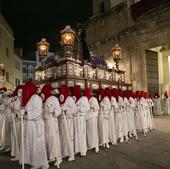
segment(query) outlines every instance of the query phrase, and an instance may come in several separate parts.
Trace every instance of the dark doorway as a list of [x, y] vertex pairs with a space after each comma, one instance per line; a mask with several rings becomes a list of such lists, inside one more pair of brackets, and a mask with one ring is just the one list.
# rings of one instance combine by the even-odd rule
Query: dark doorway
[[146, 57], [146, 64], [147, 80], [147, 87], [149, 96], [152, 97], [154, 96], [154, 93], [159, 92], [159, 81], [158, 66], [158, 53], [154, 51], [148, 50], [145, 51]]

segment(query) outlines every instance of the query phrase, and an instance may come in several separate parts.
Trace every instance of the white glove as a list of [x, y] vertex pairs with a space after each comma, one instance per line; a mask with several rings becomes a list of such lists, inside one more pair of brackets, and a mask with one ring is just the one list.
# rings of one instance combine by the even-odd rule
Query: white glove
[[67, 111], [66, 106], [61, 106], [61, 108], [64, 112], [66, 109]]
[[25, 108], [21, 108], [20, 111], [20, 115], [24, 116], [26, 111]]

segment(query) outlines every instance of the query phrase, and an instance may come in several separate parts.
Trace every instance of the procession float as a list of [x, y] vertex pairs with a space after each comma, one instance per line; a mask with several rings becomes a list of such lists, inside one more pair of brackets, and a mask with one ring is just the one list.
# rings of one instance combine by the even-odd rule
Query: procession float
[[61, 37], [63, 52], [62, 56], [55, 55], [57, 56], [47, 56], [49, 48], [49, 43], [44, 39], [37, 43], [37, 49], [41, 60], [41, 64], [35, 68], [35, 79], [36, 83], [41, 84], [48, 83], [52, 83], [54, 88], [58, 88], [62, 84], [66, 84], [70, 87], [76, 85], [80, 85], [82, 89], [89, 87], [95, 90], [106, 87], [126, 89], [131, 90], [133, 85], [125, 82], [125, 71], [119, 69], [119, 62], [121, 58], [121, 48], [116, 44], [112, 49], [112, 57], [116, 64], [114, 68], [108, 68], [107, 64], [103, 58], [97, 57], [93, 54], [90, 54], [88, 50], [87, 44], [85, 40], [85, 31], [81, 26], [76, 33], [70, 26], [66, 26], [64, 30], [61, 31]]

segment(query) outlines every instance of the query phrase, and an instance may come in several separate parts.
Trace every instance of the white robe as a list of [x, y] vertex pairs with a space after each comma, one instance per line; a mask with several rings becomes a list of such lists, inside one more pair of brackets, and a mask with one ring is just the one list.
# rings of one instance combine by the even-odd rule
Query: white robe
[[135, 120], [135, 114], [136, 102], [131, 96], [129, 99], [130, 107], [129, 112], [130, 110], [131, 116], [132, 128], [131, 132], [135, 137], [137, 135], [136, 131]]
[[128, 99], [125, 97], [124, 100], [125, 106], [126, 116], [128, 131], [130, 133], [132, 133], [133, 129], [133, 125], [132, 116], [131, 106]]
[[90, 149], [95, 148], [99, 146], [98, 130], [97, 126], [98, 127], [97, 121], [98, 117], [99, 105], [97, 99], [95, 97], [91, 97], [89, 100], [90, 107], [90, 111], [87, 114], [87, 124], [86, 122], [87, 128], [87, 145], [88, 149]]
[[47, 156], [49, 160], [50, 161], [54, 161], [57, 159], [58, 164], [60, 164], [62, 162], [61, 153], [60, 139], [59, 132], [58, 121], [58, 117], [61, 113], [61, 108], [58, 100], [55, 96], [52, 96], [48, 97], [44, 104], [43, 115], [44, 113], [44, 117], [45, 135], [45, 144], [46, 148]]
[[109, 142], [109, 121], [110, 117], [111, 105], [109, 98], [105, 96], [101, 102], [100, 103], [99, 119], [98, 117], [99, 121], [98, 124], [99, 140], [99, 144], [101, 145], [108, 144]]
[[[19, 153], [20, 152], [20, 148], [21, 134], [21, 127], [20, 112], [19, 114], [21, 107], [21, 99], [17, 97], [15, 101], [12, 103], [11, 104], [12, 107], [11, 108], [13, 112], [12, 113], [13, 118], [14, 116], [14, 120], [16, 128], [16, 133], [18, 144], [18, 145], [17, 145], [15, 136], [13, 123], [12, 122], [11, 129], [11, 138], [12, 136], [11, 143], [11, 155], [17, 157], [15, 158], [19, 160], [20, 157], [18, 153]], [[17, 147], [18, 146], [19, 152], [18, 152]]]
[[154, 107], [154, 105], [153, 101], [149, 98], [147, 99], [146, 100], [148, 104], [148, 108], [147, 117], [147, 121], [148, 129], [150, 130], [154, 129], [154, 123], [152, 111], [152, 107]]
[[122, 102], [119, 101], [118, 103], [118, 107], [115, 111], [115, 123], [116, 137], [117, 141], [118, 139], [123, 137], [123, 117], [122, 108], [121, 107], [123, 106]]
[[140, 101], [138, 100], [136, 101], [135, 114], [134, 112], [135, 124], [136, 130], [141, 131], [142, 131], [143, 127], [142, 126], [142, 113], [140, 109], [141, 109], [140, 106], [141, 108], [140, 104]]
[[2, 137], [2, 131], [4, 127], [4, 123], [5, 113], [5, 107], [2, 101], [0, 101], [0, 147], [2, 144], [2, 139], [3, 135]]
[[2, 146], [3, 148], [7, 147], [11, 148], [11, 126], [12, 122], [11, 113], [10, 105], [12, 98], [13, 97], [8, 98], [10, 97], [5, 97], [3, 100], [3, 102], [5, 106], [5, 114], [4, 123], [4, 127], [2, 131], [2, 136], [3, 134], [2, 139]]
[[[161, 103], [161, 99], [159, 98], [156, 99], [156, 98], [153, 99], [154, 105], [154, 115], [162, 115], [163, 113], [162, 112]], [[163, 105], [162, 104], [162, 106], [163, 106]]]
[[36, 94], [35, 94], [31, 96], [31, 97], [27, 104], [26, 103], [25, 109], [27, 113], [25, 123], [25, 155], [24, 160], [25, 158], [25, 163], [32, 165], [30, 166], [38, 167], [42, 166], [47, 168], [49, 167], [47, 159], [46, 151], [45, 146], [45, 141], [44, 126], [44, 122], [42, 118], [42, 101], [40, 97]]
[[116, 100], [116, 98], [112, 97], [111, 98], [111, 108], [109, 122], [109, 139], [112, 144], [117, 145], [116, 131], [115, 122], [115, 112], [116, 112], [118, 108], [118, 104]]
[[[62, 110], [65, 110], [66, 119], [69, 132], [71, 143], [72, 148], [74, 151], [74, 127], [73, 116], [77, 111], [77, 107], [75, 103], [73, 98], [70, 96], [68, 96], [65, 102], [62, 106]], [[71, 156], [69, 147], [68, 140], [66, 134], [66, 130], [64, 120], [63, 114], [62, 113], [59, 119], [59, 125], [60, 137], [61, 149], [61, 153], [62, 157]]]
[[123, 128], [123, 135], [126, 139], [128, 136], [128, 123], [127, 114], [126, 105], [124, 100], [120, 101], [122, 102], [120, 107], [118, 108], [120, 108], [122, 112], [122, 116]]
[[[87, 97], [83, 96], [76, 102], [77, 107], [77, 111], [78, 110], [74, 117], [75, 131], [75, 153], [79, 153], [80, 151], [81, 155], [85, 155], [87, 151], [87, 146], [86, 129], [86, 118], [87, 114], [90, 110], [90, 105], [88, 101]], [[79, 112], [79, 116], [78, 114]]]
[[170, 113], [169, 102], [169, 98], [167, 98], [163, 97], [162, 100], [162, 113], [165, 115], [169, 115]]
[[147, 133], [148, 129], [147, 115], [148, 109], [148, 104], [146, 100], [142, 97], [142, 99], [141, 97], [139, 102], [140, 106], [140, 115], [142, 127], [143, 132], [146, 133]]

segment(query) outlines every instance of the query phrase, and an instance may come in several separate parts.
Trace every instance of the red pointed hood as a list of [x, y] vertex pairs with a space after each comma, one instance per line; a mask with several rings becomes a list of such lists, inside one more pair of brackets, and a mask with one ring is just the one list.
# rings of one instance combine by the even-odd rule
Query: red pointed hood
[[163, 95], [164, 95], [164, 97], [168, 98], [168, 94], [166, 90]]
[[120, 89], [118, 89], [118, 96], [122, 97], [123, 99], [123, 91]]
[[19, 89], [23, 89], [23, 85], [18, 85], [15, 89], [13, 93], [13, 97], [16, 96], [18, 96], [18, 91]]
[[27, 82], [23, 87], [23, 91], [22, 102], [22, 106], [26, 106], [27, 102], [28, 102], [32, 95], [36, 94], [37, 88], [35, 84], [31, 81]]
[[140, 95], [140, 99], [141, 97], [145, 98], [145, 92], [143, 91], [141, 91]]
[[98, 101], [101, 102], [105, 96], [105, 90], [101, 88], [98, 90]]
[[146, 92], [144, 92], [144, 98], [147, 99], [148, 97], [148, 93]]
[[81, 97], [81, 89], [80, 85], [75, 85], [73, 89], [73, 91], [72, 95], [75, 96], [76, 100], [76, 103]]
[[113, 88], [112, 91], [112, 96], [116, 98], [117, 102], [118, 100], [118, 90], [115, 88]]
[[42, 89], [41, 92], [42, 93], [44, 94], [44, 101], [42, 102], [45, 102], [48, 98], [48, 97], [52, 96], [52, 93], [51, 93], [53, 89], [54, 88], [50, 85], [52, 84], [45, 84]]
[[6, 92], [7, 90], [7, 88], [6, 87], [2, 87], [1, 89], [0, 87], [0, 91], [2, 91]]
[[130, 92], [128, 90], [124, 90], [126, 91], [123, 91], [123, 97], [126, 97], [128, 100], [130, 96]]
[[89, 100], [92, 96], [92, 92], [90, 88], [86, 88], [85, 91], [85, 95], [88, 99]]
[[110, 88], [105, 88], [105, 96], [109, 96], [108, 97], [111, 102], [112, 93]]
[[61, 85], [59, 89], [60, 97], [59, 102], [60, 100], [60, 104], [64, 104], [66, 100], [69, 95], [69, 90], [67, 85]]
[[136, 98], [136, 92], [132, 92], [132, 98]]
[[154, 98], [157, 98], [155, 97], [160, 98], [160, 96], [158, 92], [157, 91], [154, 95]]
[[136, 91], [136, 96], [134, 96], [138, 99], [141, 98], [141, 92], [140, 91]]
[[133, 99], [133, 94], [132, 90], [128, 90], [129, 98], [132, 97]]

